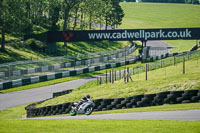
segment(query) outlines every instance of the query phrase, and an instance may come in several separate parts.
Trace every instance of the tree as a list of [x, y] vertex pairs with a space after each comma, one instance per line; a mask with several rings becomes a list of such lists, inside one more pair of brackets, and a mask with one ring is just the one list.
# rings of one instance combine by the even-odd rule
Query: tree
[[110, 21], [110, 25], [115, 28], [116, 27], [120, 25], [121, 25], [123, 17], [124, 17], [124, 14], [122, 9], [120, 5], [119, 6], [120, 1], [118, 0], [111, 0], [111, 6], [112, 4], [111, 10], [111, 14], [109, 14]]
[[[80, 1], [81, 0], [65, 0], [63, 1], [64, 13], [64, 18], [63, 31], [67, 31], [68, 27], [68, 23], [70, 18], [69, 15], [71, 11]], [[64, 46], [67, 47], [67, 43], [65, 42], [64, 41]]]
[[0, 0], [0, 29], [2, 37], [1, 44], [1, 50], [5, 50], [5, 34], [8, 33], [12, 33], [16, 32], [20, 33], [20, 31], [22, 31], [23, 24], [25, 24], [24, 19], [25, 14], [24, 9], [24, 5], [22, 0], [14, 0], [16, 1], [10, 0]]

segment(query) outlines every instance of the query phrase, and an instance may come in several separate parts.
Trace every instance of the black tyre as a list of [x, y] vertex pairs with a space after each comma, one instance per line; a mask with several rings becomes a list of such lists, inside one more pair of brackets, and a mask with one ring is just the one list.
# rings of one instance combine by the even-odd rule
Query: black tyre
[[138, 101], [139, 101], [145, 96], [143, 95], [136, 95], [138, 96], [133, 96], [133, 100], [134, 99]]
[[124, 100], [120, 102], [122, 103], [120, 104], [126, 104], [130, 102], [131, 101], [125, 100]]
[[116, 107], [116, 109], [122, 109], [123, 105], [119, 104], [117, 104]]
[[192, 102], [198, 102], [200, 99], [200, 97], [196, 96], [194, 96], [191, 98]]
[[133, 99], [129, 102], [132, 104], [138, 104], [136, 103], [140, 100]]
[[85, 110], [85, 114], [88, 115], [90, 115], [93, 111], [93, 107], [92, 106], [88, 106]]
[[111, 109], [115, 106], [111, 105], [109, 105], [105, 108], [107, 108], [107, 110], [113, 110]]
[[149, 99], [155, 99], [153, 98], [157, 95], [155, 94], [147, 94], [149, 95], [144, 95], [144, 98]]
[[171, 91], [170, 94], [172, 94], [176, 96], [177, 97], [181, 97], [184, 92], [185, 91]]
[[170, 92], [160, 92], [162, 93], [157, 93], [156, 96], [158, 98], [162, 98], [160, 99], [165, 98], [167, 97], [167, 96]]
[[186, 92], [185, 90], [183, 95], [193, 96], [197, 96], [198, 90], [186, 90]]
[[184, 101], [183, 97], [179, 97], [176, 99], [177, 103], [182, 103], [183, 99]]
[[112, 102], [115, 100], [111, 99], [103, 99], [103, 104], [106, 105], [110, 105], [111, 103]]

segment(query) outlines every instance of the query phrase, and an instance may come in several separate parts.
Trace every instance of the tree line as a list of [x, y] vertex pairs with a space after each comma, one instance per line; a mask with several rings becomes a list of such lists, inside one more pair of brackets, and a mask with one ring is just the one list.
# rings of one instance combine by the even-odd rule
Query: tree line
[[26, 34], [29, 34], [41, 29], [50, 30], [61, 30], [65, 31], [70, 30], [79, 30], [92, 29], [92, 24], [99, 24], [101, 28], [104, 24], [105, 30], [109, 26], [115, 28], [121, 24], [124, 16], [123, 10], [119, 4], [121, 0], [0, 0], [0, 22], [1, 44], [1, 49], [4, 50], [5, 48], [5, 34], [11, 34], [15, 36], [22, 36]]
[[[166, 3], [184, 3], [195, 4], [199, 4], [199, 0], [139, 0], [142, 2], [153, 2]], [[136, 2], [136, 0], [119, 0], [122, 2]]]

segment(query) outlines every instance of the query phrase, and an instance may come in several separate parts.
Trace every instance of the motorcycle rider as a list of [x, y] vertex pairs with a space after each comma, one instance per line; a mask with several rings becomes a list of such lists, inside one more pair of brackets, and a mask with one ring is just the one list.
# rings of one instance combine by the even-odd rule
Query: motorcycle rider
[[80, 100], [77, 105], [77, 109], [78, 109], [80, 105], [90, 100], [90, 96], [91, 95], [87, 94], [81, 99]]

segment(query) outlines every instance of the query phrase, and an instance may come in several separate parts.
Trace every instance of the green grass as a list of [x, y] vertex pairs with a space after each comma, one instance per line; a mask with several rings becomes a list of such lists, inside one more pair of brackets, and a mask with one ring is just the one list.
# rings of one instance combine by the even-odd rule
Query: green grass
[[28, 105], [24, 105], [16, 107], [3, 110], [0, 111], [0, 120], [10, 120], [22, 118], [22, 116], [26, 114], [26, 112], [25, 107]]
[[[122, 23], [123, 24], [119, 27], [125, 29], [130, 29], [161, 28], [189, 28], [200, 27], [200, 20], [199, 22], [200, 13], [199, 15], [200, 9], [200, 5], [184, 4], [178, 4], [158, 3], [121, 3], [121, 7], [123, 8], [125, 15], [125, 16]], [[193, 41], [187, 40], [178, 40], [174, 41], [164, 41], [168, 43], [173, 47], [172, 52], [181, 52], [190, 50], [196, 43], [196, 41], [192, 40]]]
[[151, 133], [160, 132], [167, 133], [171, 132], [182, 133], [198, 133], [200, 129], [200, 121], [167, 121], [137, 120], [11, 120], [3, 120], [5, 121], [0, 121], [0, 132], [6, 133], [17, 132], [26, 132], [30, 133], [34, 132], [41, 133], [64, 133], [68, 132], [73, 133], [86, 133], [84, 132], [91, 133], [103, 133], [101, 132], [108, 133], [122, 133], [127, 132], [134, 133], [132, 132], [142, 133], [146, 132]]
[[193, 46], [196, 45], [196, 40], [169, 40], [164, 42], [168, 43], [170, 46], [174, 47], [171, 52], [173, 53], [177, 52], [181, 52], [190, 51]]
[[134, 82], [130, 82], [126, 84], [125, 85], [123, 80], [116, 81], [114, 84], [104, 84], [100, 86], [96, 86], [96, 81], [92, 81], [74, 90], [72, 93], [49, 100], [45, 102], [38, 106], [44, 106], [61, 104], [67, 102], [73, 102], [77, 101], [83, 96], [86, 94], [90, 94], [92, 97], [92, 99], [107, 98], [115, 98], [132, 96], [142, 94], [149, 94], [161, 92], [166, 91], [185, 90], [192, 89], [200, 89], [200, 69], [199, 64], [196, 59], [191, 61], [187, 61], [186, 64], [186, 74], [182, 75], [182, 63], [180, 63], [175, 66], [171, 66], [164, 68], [159, 69], [148, 72], [148, 79], [146, 82], [145, 77], [145, 73], [135, 74], [137, 75], [132, 76]]
[[120, 28], [131, 29], [131, 28], [135, 29], [154, 28], [183, 28], [196, 27], [200, 27], [200, 22], [199, 20], [200, 14], [199, 15], [200, 10], [200, 5], [184, 4], [178, 4], [158, 3], [121, 3], [121, 7], [123, 8], [125, 16], [121, 25]]

